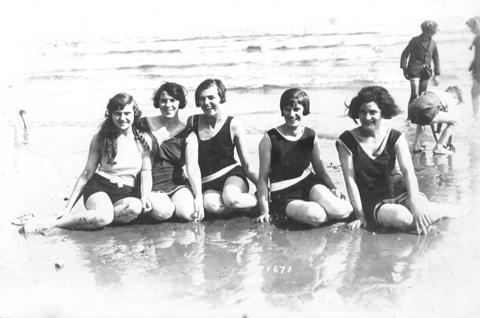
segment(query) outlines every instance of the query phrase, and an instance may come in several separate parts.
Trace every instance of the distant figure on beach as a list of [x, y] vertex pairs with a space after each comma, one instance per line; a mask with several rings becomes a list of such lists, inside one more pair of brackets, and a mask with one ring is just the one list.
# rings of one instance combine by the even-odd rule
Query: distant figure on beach
[[[408, 108], [408, 117], [412, 123], [417, 124], [416, 132], [413, 147], [413, 153], [423, 152], [425, 148], [423, 141], [424, 132], [423, 125], [430, 125], [436, 141], [433, 151], [436, 154], [451, 155], [455, 152], [451, 142], [451, 138], [454, 128], [458, 121], [459, 113], [459, 107], [463, 102], [462, 91], [456, 86], [449, 86], [445, 92], [439, 91], [427, 91], [423, 93], [412, 102]], [[447, 124], [439, 138], [436, 137], [436, 133], [433, 127], [434, 124], [440, 125]]]
[[[387, 90], [379, 86], [369, 86], [361, 89], [357, 96], [353, 98], [348, 108], [348, 114], [355, 122], [360, 121], [360, 126], [342, 133], [336, 143], [340, 161], [349, 197], [356, 215], [357, 219], [349, 224], [348, 228], [353, 229], [368, 225], [373, 227], [380, 226], [403, 230], [415, 229], [418, 234], [427, 233], [430, 225], [445, 215], [419, 191], [417, 180], [406, 140], [402, 133], [385, 125], [384, 121], [399, 114], [400, 110]], [[396, 171], [396, 161], [397, 159], [402, 175]]]
[[[86, 164], [75, 185], [64, 211], [55, 217], [38, 218], [34, 217], [25, 223], [23, 229], [25, 233], [40, 233], [54, 227], [78, 230], [93, 230], [100, 229], [112, 223], [119, 224], [126, 224], [137, 218], [143, 209], [147, 211], [151, 209], [151, 205], [148, 200], [150, 194], [152, 181], [151, 176], [151, 166], [148, 143], [144, 135], [139, 132], [137, 125], [141, 112], [132, 96], [125, 93], [119, 93], [109, 100], [105, 114], [106, 118], [99, 131], [92, 139]], [[82, 194], [86, 210], [76, 213], [71, 213], [73, 206]], [[140, 192], [136, 186], [137, 178], [140, 174]]]
[[27, 126], [25, 118], [26, 111], [24, 109], [20, 109], [19, 112], [19, 114], [21, 118], [23, 125], [24, 130], [28, 129], [27, 128]]
[[434, 34], [437, 32], [437, 22], [426, 20], [421, 25], [422, 34], [412, 38], [409, 43], [403, 51], [401, 55], [400, 66], [406, 79], [410, 81], [411, 93], [409, 103], [410, 103], [423, 92], [427, 90], [428, 82], [432, 75], [432, 69], [431, 65], [433, 60], [433, 82], [435, 86], [439, 84], [438, 78], [440, 74], [440, 70], [439, 57], [436, 43], [433, 39]]
[[474, 49], [474, 58], [469, 68], [472, 73], [473, 81], [471, 92], [472, 99], [472, 103], [474, 119], [477, 120], [479, 119], [479, 107], [480, 85], [480, 16], [475, 17], [471, 18], [465, 22], [475, 36], [471, 46], [470, 45], [470, 50]]
[[[204, 214], [201, 179], [200, 171], [198, 165], [198, 144], [197, 137], [190, 128], [180, 121], [178, 111], [186, 106], [186, 91], [184, 87], [176, 83], [166, 82], [159, 87], [153, 97], [153, 106], [160, 110], [160, 115], [141, 118], [139, 123], [143, 130], [148, 132], [152, 141], [151, 153], [153, 186], [149, 200], [152, 205], [152, 209], [149, 213], [154, 219], [162, 221], [169, 219], [174, 215], [183, 220], [191, 221], [193, 220], [202, 221]], [[184, 165], [186, 169], [186, 177], [183, 169]]]
[[[314, 130], [303, 125], [302, 121], [303, 117], [309, 114], [310, 102], [308, 95], [302, 89], [292, 88], [285, 91], [280, 98], [280, 111], [285, 123], [266, 132], [259, 145], [259, 158], [260, 164], [258, 184], [260, 215], [256, 221], [263, 222], [270, 222], [270, 216], [284, 223], [296, 222], [313, 226], [318, 226], [332, 219], [342, 219], [348, 217], [353, 210], [349, 202], [343, 199], [341, 193], [333, 183], [324, 166], [320, 156], [320, 148], [319, 141]], [[272, 212], [269, 206], [269, 194], [272, 202]]]
[[[227, 215], [237, 211], [248, 211], [257, 206], [257, 198], [252, 194], [248, 193], [249, 187], [247, 177], [256, 185], [258, 176], [249, 161], [244, 129], [240, 122], [236, 119], [223, 113], [222, 108], [226, 100], [226, 88], [220, 79], [207, 79], [198, 86], [195, 92], [196, 107], [201, 107], [203, 114], [191, 116], [188, 120], [188, 125], [192, 127], [198, 138], [198, 158], [202, 179], [202, 188], [204, 196], [204, 206], [206, 212], [216, 215]], [[242, 165], [238, 165], [234, 157], [235, 148]]]

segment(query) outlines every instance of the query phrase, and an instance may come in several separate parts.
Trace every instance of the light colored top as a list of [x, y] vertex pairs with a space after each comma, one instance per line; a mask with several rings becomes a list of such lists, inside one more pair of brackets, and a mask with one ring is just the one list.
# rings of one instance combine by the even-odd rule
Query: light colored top
[[133, 187], [135, 184], [135, 180], [142, 167], [142, 160], [143, 152], [141, 147], [135, 139], [133, 134], [128, 135], [120, 135], [117, 139], [117, 153], [114, 159], [115, 163], [114, 165], [107, 164], [105, 158], [101, 159], [97, 173], [109, 179], [114, 183], [116, 183], [120, 186], [124, 184]]
[[430, 91], [436, 95], [440, 101], [443, 107], [447, 107], [446, 108], [451, 115], [453, 115], [457, 116], [459, 112], [459, 104], [457, 100], [453, 97], [451, 93], [445, 91], [437, 90], [428, 90]]

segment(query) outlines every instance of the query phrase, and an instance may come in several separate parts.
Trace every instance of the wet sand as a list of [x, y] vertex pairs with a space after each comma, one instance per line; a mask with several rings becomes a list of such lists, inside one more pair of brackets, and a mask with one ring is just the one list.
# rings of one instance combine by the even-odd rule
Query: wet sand
[[[477, 208], [480, 202], [480, 139], [474, 125], [467, 121], [470, 109], [466, 106], [465, 123], [455, 135], [456, 154], [451, 157], [433, 156], [430, 143], [427, 152], [413, 157], [421, 189], [432, 201], [456, 205], [461, 215], [459, 219], [443, 220], [436, 224], [429, 235], [421, 237], [406, 233], [375, 232], [364, 230], [348, 232], [342, 224], [301, 231], [279, 229], [272, 225], [255, 225], [249, 217], [208, 221], [199, 224], [169, 223], [106, 228], [100, 231], [80, 232], [57, 230], [46, 236], [20, 236], [9, 222], [11, 217], [29, 212], [49, 216], [62, 208], [86, 159], [88, 144], [97, 124], [44, 126], [33, 119], [27, 135], [18, 126], [11, 135], [12, 168], [1, 172], [6, 178], [3, 184], [12, 206], [5, 210], [0, 225], [0, 293], [0, 314], [6, 316], [30, 315], [55, 313], [61, 316], [89, 315], [93, 312], [100, 316], [128, 316], [135, 313], [148, 317], [165, 313], [189, 316], [200, 311], [209, 316], [238, 317], [244, 314], [261, 317], [293, 311], [305, 315], [331, 314], [341, 316], [377, 314], [383, 316], [472, 316], [480, 311], [480, 275], [478, 271], [480, 260]], [[343, 101], [356, 93], [356, 89], [330, 89], [326, 90], [309, 90], [314, 105], [306, 124], [315, 129], [321, 138], [322, 156], [335, 183], [345, 189], [333, 141], [344, 130], [354, 127], [354, 123], [343, 115]], [[249, 151], [254, 164], [258, 164], [256, 149], [263, 132], [283, 121], [276, 109], [281, 90], [232, 93], [232, 105], [257, 102], [259, 112], [238, 114], [247, 131]], [[414, 129], [405, 122], [405, 116], [401, 116], [390, 123], [411, 137]], [[404, 88], [393, 89], [401, 105], [409, 96]], [[193, 106], [184, 113], [198, 111]], [[236, 113], [233, 105], [229, 112]]]

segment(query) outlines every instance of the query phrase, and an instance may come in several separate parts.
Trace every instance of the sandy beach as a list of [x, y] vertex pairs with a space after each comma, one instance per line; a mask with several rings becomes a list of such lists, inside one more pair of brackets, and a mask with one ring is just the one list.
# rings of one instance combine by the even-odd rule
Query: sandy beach
[[[480, 217], [475, 213], [480, 191], [478, 157], [480, 140], [469, 133], [473, 128], [467, 122], [454, 137], [458, 152], [452, 157], [433, 156], [431, 150], [413, 157], [421, 189], [432, 201], [457, 205], [462, 218], [438, 222], [427, 237], [398, 233], [376, 233], [364, 230], [349, 232], [341, 224], [303, 231], [287, 231], [271, 225], [254, 224], [251, 218], [243, 217], [227, 220], [216, 220], [195, 224], [170, 223], [109, 228], [93, 232], [76, 232], [57, 230], [46, 236], [20, 236], [16, 227], [2, 221], [0, 252], [6, 256], [1, 262], [0, 290], [4, 300], [0, 308], [5, 313], [34, 312], [38, 310], [80, 315], [93, 305], [99, 315], [109, 315], [111, 311], [127, 314], [132, 307], [145, 309], [145, 314], [159, 314], [166, 305], [172, 313], [187, 314], [200, 310], [233, 317], [245, 313], [262, 316], [271, 310], [280, 311], [352, 313], [412, 314], [411, 308], [415, 308], [415, 314], [456, 316], [476, 312], [480, 307], [477, 295], [480, 277], [477, 273], [480, 250], [470, 243], [478, 236], [475, 225]], [[32, 125], [27, 134], [17, 126], [14, 142], [14, 170], [13, 207], [4, 213], [6, 218], [30, 212], [40, 215], [50, 215], [61, 209], [85, 160], [90, 136], [97, 125], [58, 127]], [[315, 129], [321, 138], [322, 156], [335, 183], [345, 189], [334, 144], [336, 137], [344, 130], [353, 127], [354, 123], [344, 115], [343, 103], [346, 97], [355, 93], [351, 88], [309, 90], [313, 101], [322, 100], [307, 119], [307, 125]], [[275, 105], [262, 113], [260, 105], [276, 104], [281, 90], [263, 91], [233, 92], [230, 96], [230, 103], [242, 101], [259, 105], [260, 110], [237, 115], [247, 129], [249, 152], [253, 162], [258, 165], [257, 145], [264, 131], [282, 122]], [[401, 115], [390, 124], [411, 136], [413, 130]], [[400, 89], [397, 94], [402, 101], [408, 97], [408, 90]], [[198, 111], [191, 104], [185, 114]]]

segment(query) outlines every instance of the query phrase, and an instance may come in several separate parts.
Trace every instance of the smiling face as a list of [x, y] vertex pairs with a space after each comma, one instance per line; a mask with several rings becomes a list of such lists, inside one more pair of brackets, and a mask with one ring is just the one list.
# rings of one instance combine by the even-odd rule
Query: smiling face
[[373, 101], [371, 102], [365, 103], [360, 106], [358, 113], [359, 120], [361, 124], [362, 128], [369, 130], [375, 130], [379, 128], [381, 123], [382, 118], [381, 115], [381, 111], [376, 103]]
[[115, 126], [121, 131], [126, 131], [131, 128], [132, 125], [134, 121], [134, 114], [133, 105], [129, 104], [124, 107], [120, 109], [114, 110], [111, 115], [112, 116], [112, 120]]
[[303, 114], [304, 112], [304, 107], [300, 104], [296, 104], [292, 105], [288, 105], [282, 108], [282, 115], [284, 118], [286, 125], [291, 128], [295, 128], [301, 125], [301, 122], [304, 116]]
[[180, 102], [176, 99], [168, 94], [166, 91], [162, 91], [159, 97], [159, 108], [163, 116], [167, 118], [173, 118], [177, 116]]
[[219, 111], [219, 105], [221, 104], [221, 100], [216, 86], [210, 86], [210, 87], [200, 92], [198, 96], [198, 104], [202, 109], [205, 115], [210, 116], [216, 116]]

